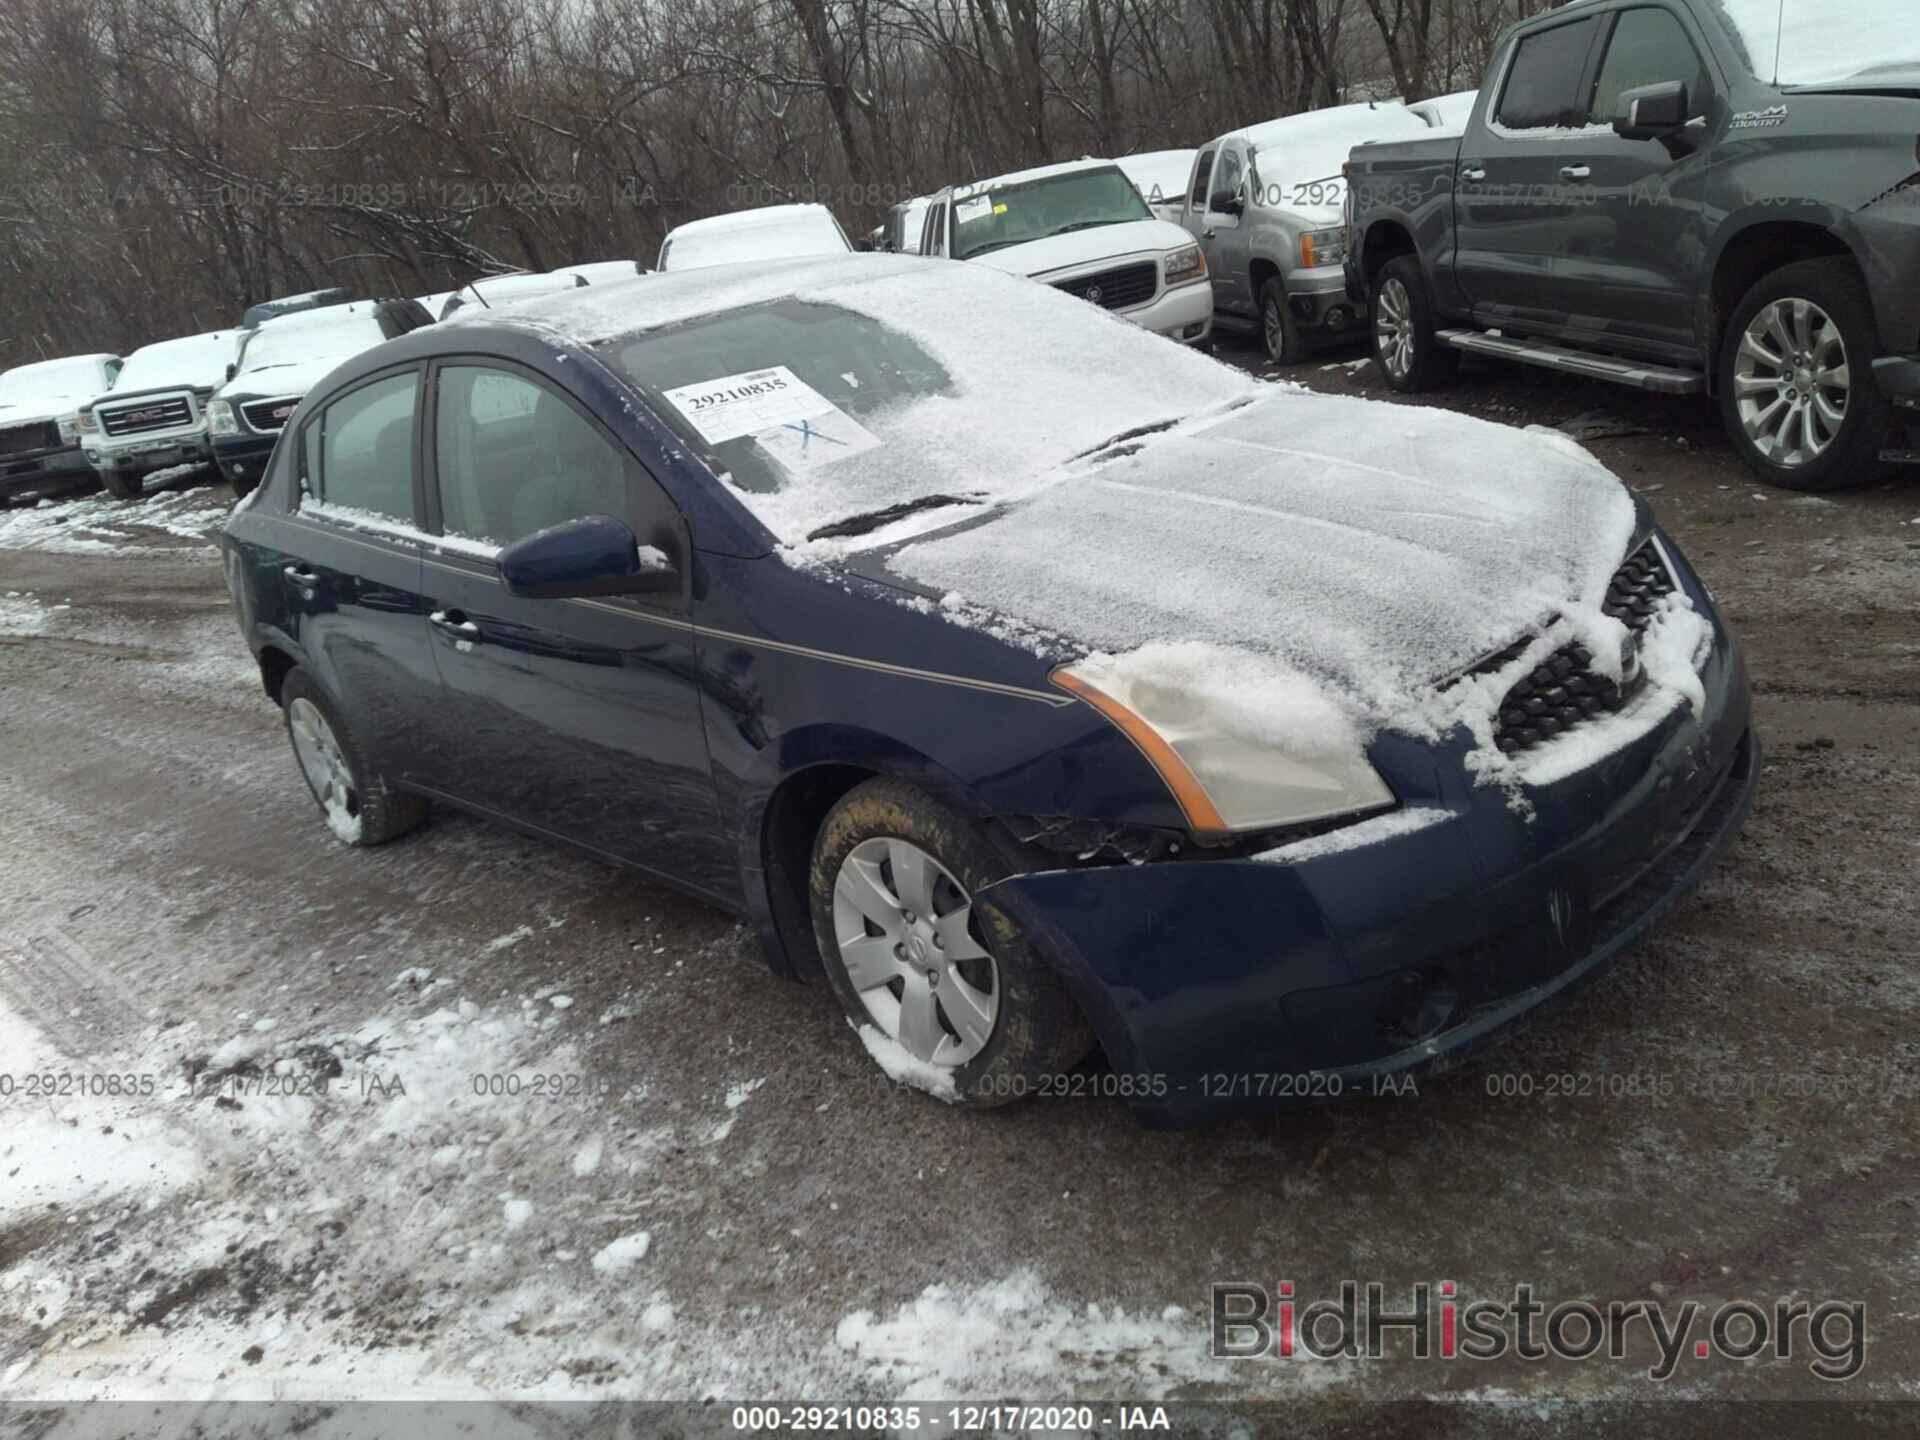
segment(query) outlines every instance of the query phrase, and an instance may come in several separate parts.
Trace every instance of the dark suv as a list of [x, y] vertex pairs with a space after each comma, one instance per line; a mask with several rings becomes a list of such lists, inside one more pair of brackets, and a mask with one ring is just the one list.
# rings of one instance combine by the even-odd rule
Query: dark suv
[[1577, 0], [1517, 26], [1503, 38], [1463, 136], [1361, 146], [1350, 155], [1348, 286], [1354, 297], [1374, 301], [1374, 355], [1395, 389], [1421, 390], [1451, 375], [1462, 352], [1483, 353], [1660, 392], [1713, 395], [1741, 456], [1765, 481], [1800, 490], [1832, 490], [1872, 479], [1883, 461], [1920, 459], [1902, 432], [1920, 412], [1920, 30], [1886, 3], [1827, 4], [1827, 0]]

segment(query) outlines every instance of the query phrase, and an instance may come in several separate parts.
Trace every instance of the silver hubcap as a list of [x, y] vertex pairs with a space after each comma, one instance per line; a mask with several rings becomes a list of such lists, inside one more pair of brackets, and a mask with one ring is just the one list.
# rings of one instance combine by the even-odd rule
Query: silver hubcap
[[996, 964], [971, 932], [971, 898], [950, 872], [924, 850], [900, 838], [874, 838], [857, 845], [842, 864], [833, 890], [835, 937], [845, 971], [876, 1026], [920, 1061], [947, 1067], [962, 1066], [981, 1052], [993, 1033], [1001, 998]]
[[1377, 352], [1388, 373], [1395, 379], [1403, 379], [1410, 373], [1414, 348], [1411, 298], [1404, 284], [1397, 279], [1391, 279], [1383, 286], [1375, 304], [1374, 326]]
[[1263, 314], [1265, 341], [1271, 359], [1278, 360], [1284, 358], [1286, 350], [1286, 338], [1285, 317], [1279, 302], [1269, 300], [1264, 307]]
[[1841, 333], [1826, 312], [1808, 300], [1788, 298], [1767, 304], [1754, 318], [1741, 338], [1734, 374], [1735, 397], [1744, 434], [1773, 463], [1792, 469], [1815, 461], [1831, 447], [1845, 421], [1850, 388], [1849, 360]]
[[319, 708], [303, 697], [294, 699], [288, 710], [289, 728], [296, 756], [312, 792], [323, 807], [337, 830], [345, 823], [358, 826], [359, 805], [348, 763], [333, 731]]

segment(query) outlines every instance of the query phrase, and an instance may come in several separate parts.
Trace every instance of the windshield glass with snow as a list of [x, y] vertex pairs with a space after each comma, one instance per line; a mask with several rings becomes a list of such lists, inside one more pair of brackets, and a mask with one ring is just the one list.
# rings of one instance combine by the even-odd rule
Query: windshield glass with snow
[[308, 324], [270, 322], [254, 334], [244, 350], [240, 369], [242, 375], [309, 362], [329, 355], [342, 358], [381, 343], [385, 338], [378, 321], [368, 314]]
[[185, 338], [144, 347], [129, 357], [113, 387], [118, 392], [130, 392], [166, 386], [216, 387], [225, 381], [225, 367], [235, 359], [238, 343], [238, 332], [229, 331]]
[[15, 368], [0, 376], [0, 406], [22, 406], [71, 399], [90, 399], [106, 387], [99, 362], [89, 359], [70, 359], [43, 362]]
[[1840, 81], [1870, 76], [1873, 71], [1908, 68], [1920, 63], [1920, 9], [1915, 0], [1843, 0], [1722, 0], [1718, 1], [1732, 29], [1745, 48], [1753, 74], [1785, 86]]
[[1002, 248], [1073, 231], [1153, 218], [1143, 198], [1119, 168], [1110, 167], [1054, 175], [1014, 184], [989, 184], [955, 190], [952, 205], [953, 257], [964, 261]]
[[[930, 522], [961, 518], [955, 505], [978, 505], [1011, 495], [1062, 463], [1139, 426], [1170, 422], [1248, 392], [1246, 378], [1054, 290], [956, 265], [834, 290], [831, 298], [776, 298], [599, 343], [597, 349], [647, 396], [653, 408], [777, 537], [796, 544], [816, 535], [871, 534], [875, 515], [933, 512]], [[1038, 324], [1051, 338], [1044, 352], [1018, 343]]]

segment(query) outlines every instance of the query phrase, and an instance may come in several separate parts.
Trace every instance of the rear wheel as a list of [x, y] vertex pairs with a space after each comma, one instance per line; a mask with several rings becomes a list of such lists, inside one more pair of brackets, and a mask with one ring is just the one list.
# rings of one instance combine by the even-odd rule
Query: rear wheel
[[1818, 259], [1787, 266], [1757, 282], [1734, 311], [1723, 344], [1717, 384], [1724, 425], [1747, 466], [1769, 484], [1800, 491], [1836, 490], [1868, 483], [1882, 471], [1879, 456], [1891, 426], [1892, 406], [1874, 381], [1871, 367], [1880, 350], [1871, 297], [1851, 263], [1844, 259]]
[[123, 471], [118, 466], [97, 471], [103, 489], [110, 495], [119, 500], [128, 501], [140, 498], [144, 491], [143, 477], [136, 472]]
[[1409, 394], [1426, 390], [1453, 378], [1458, 372], [1459, 352], [1435, 340], [1434, 306], [1416, 256], [1400, 256], [1389, 262], [1381, 272], [1375, 287], [1372, 322], [1373, 354], [1376, 364], [1394, 390]]
[[814, 932], [833, 988], [875, 1057], [892, 1074], [960, 1102], [985, 1108], [1040, 1090], [1041, 1078], [1068, 1070], [1091, 1050], [1092, 1034], [1058, 978], [1019, 932], [975, 909], [974, 895], [1011, 871], [974, 825], [914, 788], [887, 778], [858, 785], [833, 808], [817, 837], [809, 883]]
[[426, 804], [422, 798], [396, 790], [368, 762], [337, 714], [297, 666], [281, 682], [281, 700], [290, 741], [306, 783], [336, 837], [346, 844], [365, 847], [383, 844], [417, 827], [426, 816]]

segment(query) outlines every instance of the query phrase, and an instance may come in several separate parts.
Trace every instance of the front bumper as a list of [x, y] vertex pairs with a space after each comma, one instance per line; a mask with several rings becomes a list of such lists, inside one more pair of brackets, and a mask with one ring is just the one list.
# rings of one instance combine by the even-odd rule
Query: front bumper
[[1896, 355], [1879, 359], [1873, 362], [1874, 379], [1882, 392], [1892, 400], [1897, 409], [1910, 412], [1920, 412], [1920, 356]]
[[1356, 305], [1349, 295], [1343, 267], [1335, 265], [1295, 271], [1286, 277], [1288, 300], [1296, 320], [1304, 329], [1340, 333], [1353, 330], [1366, 313], [1365, 305]]
[[1113, 312], [1120, 317], [1149, 330], [1184, 343], [1199, 343], [1211, 334], [1213, 311], [1211, 288], [1204, 280], [1162, 290], [1156, 299], [1139, 307]]
[[252, 433], [214, 436], [212, 440], [212, 455], [223, 477], [230, 483], [238, 482], [247, 486], [257, 485], [264, 475], [280, 435], [276, 433], [269, 436]]
[[211, 437], [202, 429], [162, 437], [109, 443], [83, 442], [89, 462], [96, 468], [142, 473], [175, 465], [204, 463], [212, 457]]
[[1532, 822], [1513, 813], [1500, 789], [1475, 786], [1463, 763], [1471, 742], [1462, 735], [1434, 748], [1389, 736], [1376, 743], [1376, 759], [1407, 806], [1446, 811], [1451, 818], [1407, 835], [1293, 864], [1221, 859], [1016, 875], [979, 895], [1038, 944], [1080, 1002], [1145, 1123], [1177, 1126], [1235, 1106], [1367, 1092], [1383, 1077], [1444, 1067], [1512, 1021], [1561, 994], [1629, 946], [1695, 886], [1741, 828], [1760, 772], [1744, 663], [1735, 641], [1715, 619], [1716, 646], [1702, 672], [1708, 703], [1697, 717], [1683, 704], [1635, 741], [1563, 781], [1530, 789]]
[[69, 487], [94, 481], [94, 470], [77, 441], [73, 446], [25, 455], [0, 458], [0, 498], [10, 499], [20, 495]]

